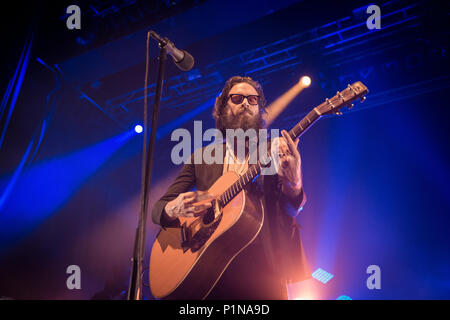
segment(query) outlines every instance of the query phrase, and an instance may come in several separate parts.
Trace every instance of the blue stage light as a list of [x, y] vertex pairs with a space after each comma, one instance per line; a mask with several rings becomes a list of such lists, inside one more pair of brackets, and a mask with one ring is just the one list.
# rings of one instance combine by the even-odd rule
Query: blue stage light
[[142, 133], [143, 129], [144, 128], [140, 125], [136, 125], [134, 129], [136, 133]]
[[349, 298], [351, 297], [344, 295], [339, 296], [336, 300], [352, 300], [352, 298]]
[[334, 277], [334, 275], [320, 268], [318, 268], [312, 275], [312, 277], [321, 282], [325, 284], [326, 283]]
[[[0, 255], [14, 243], [24, 237], [31, 232], [46, 219], [66, 205], [81, 188], [127, 141], [135, 135], [129, 130], [118, 135], [60, 156], [36, 163], [31, 166], [25, 167], [25, 160], [21, 162], [18, 169], [10, 176], [0, 178], [0, 186], [6, 186], [5, 192], [0, 189]], [[32, 139], [23, 159], [27, 159], [34, 141]]]

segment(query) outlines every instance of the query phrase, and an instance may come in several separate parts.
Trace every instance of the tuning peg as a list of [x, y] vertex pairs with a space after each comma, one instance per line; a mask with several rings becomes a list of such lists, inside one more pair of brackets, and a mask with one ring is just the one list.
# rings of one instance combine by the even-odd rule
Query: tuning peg
[[348, 107], [348, 109], [352, 109], [354, 106], [353, 102], [352, 105], [351, 103]]
[[343, 114], [342, 112], [338, 111], [334, 113], [339, 116]]
[[360, 102], [363, 103], [366, 99], [366, 98], [364, 95], [362, 98], [361, 96]]

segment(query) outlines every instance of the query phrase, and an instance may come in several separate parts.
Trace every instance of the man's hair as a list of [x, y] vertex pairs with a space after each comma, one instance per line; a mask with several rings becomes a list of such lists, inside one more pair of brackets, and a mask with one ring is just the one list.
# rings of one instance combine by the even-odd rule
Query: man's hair
[[234, 85], [241, 83], [247, 83], [251, 85], [257, 92], [259, 96], [259, 110], [261, 118], [261, 127], [265, 127], [266, 123], [262, 116], [265, 113], [267, 113], [266, 108], [266, 102], [264, 94], [260, 83], [256, 81], [249, 77], [234, 76], [227, 80], [223, 89], [220, 95], [216, 99], [212, 115], [216, 121], [216, 128], [223, 132], [227, 129], [225, 128], [223, 123], [223, 119], [229, 96], [229, 92]]

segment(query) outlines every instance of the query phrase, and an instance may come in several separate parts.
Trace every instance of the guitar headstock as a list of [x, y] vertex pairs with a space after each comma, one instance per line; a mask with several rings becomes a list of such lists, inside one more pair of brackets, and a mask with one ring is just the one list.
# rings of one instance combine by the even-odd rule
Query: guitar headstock
[[326, 99], [325, 102], [318, 106], [317, 109], [321, 115], [335, 114], [339, 115], [342, 114], [341, 108], [348, 106], [350, 110], [353, 106], [353, 101], [360, 99], [361, 103], [366, 99], [365, 96], [369, 91], [367, 87], [361, 82], [357, 81], [351, 85], [349, 84], [347, 88], [340, 92], [338, 91], [336, 95], [329, 99]]

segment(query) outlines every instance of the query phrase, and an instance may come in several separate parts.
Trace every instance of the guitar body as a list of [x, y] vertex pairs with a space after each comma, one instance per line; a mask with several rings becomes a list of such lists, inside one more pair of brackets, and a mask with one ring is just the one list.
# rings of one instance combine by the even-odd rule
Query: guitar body
[[[204, 299], [213, 288], [231, 261], [254, 240], [261, 230], [264, 218], [264, 211], [260, 200], [243, 190], [236, 195], [225, 207], [220, 208], [217, 202], [209, 211], [210, 218], [208, 222], [201, 218], [179, 218], [182, 228], [169, 228], [160, 231], [152, 247], [150, 262], [150, 288], [155, 298], [176, 299]], [[208, 191], [212, 195], [219, 196], [240, 178], [236, 173], [230, 171], [220, 177]], [[186, 244], [183, 229], [195, 240]]]

